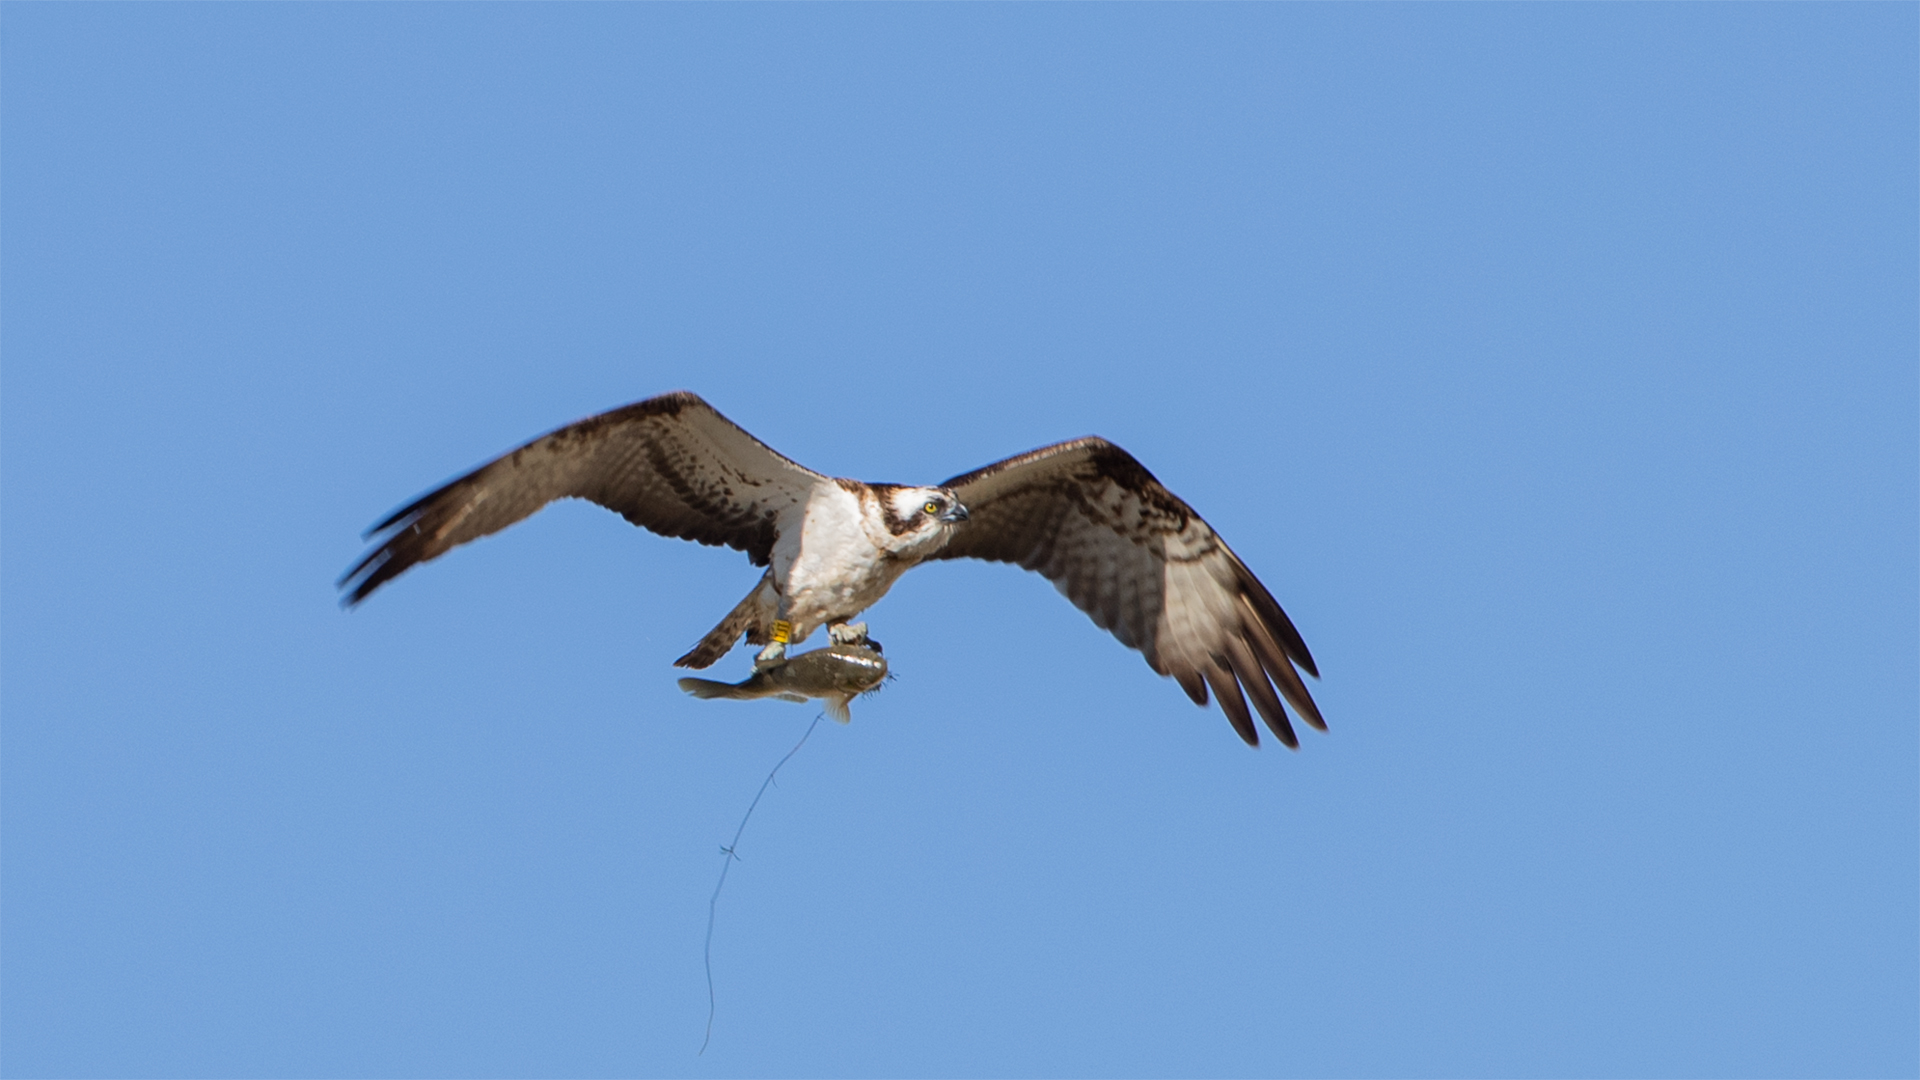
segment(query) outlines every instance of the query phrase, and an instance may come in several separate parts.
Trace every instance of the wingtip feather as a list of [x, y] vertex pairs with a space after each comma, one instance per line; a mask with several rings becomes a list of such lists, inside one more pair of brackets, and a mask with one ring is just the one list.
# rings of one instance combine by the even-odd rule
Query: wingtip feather
[[1203, 708], [1207, 706], [1209, 699], [1206, 683], [1198, 672], [1189, 669], [1176, 672], [1174, 677], [1182, 689], [1196, 705]]
[[1299, 741], [1286, 715], [1285, 710], [1261, 666], [1245, 643], [1235, 640], [1230, 643], [1228, 658], [1233, 672], [1268, 728], [1280, 741], [1291, 749], [1299, 749]]
[[1211, 685], [1216, 699], [1235, 730], [1249, 747], [1259, 748], [1259, 739], [1244, 698], [1234, 676], [1216, 659], [1204, 672], [1207, 683]]

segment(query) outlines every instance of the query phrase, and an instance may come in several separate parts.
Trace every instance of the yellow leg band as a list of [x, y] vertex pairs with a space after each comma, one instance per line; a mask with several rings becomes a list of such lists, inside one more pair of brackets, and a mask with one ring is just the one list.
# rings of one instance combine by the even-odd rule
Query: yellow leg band
[[773, 624], [771, 637], [772, 643], [784, 645], [790, 642], [792, 631], [792, 624], [786, 620], [776, 620]]

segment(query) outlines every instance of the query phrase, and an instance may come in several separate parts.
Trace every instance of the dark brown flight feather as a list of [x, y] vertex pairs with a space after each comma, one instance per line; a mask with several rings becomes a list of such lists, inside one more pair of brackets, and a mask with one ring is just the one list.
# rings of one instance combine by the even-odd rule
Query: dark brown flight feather
[[[1073, 603], [1202, 706], [1215, 699], [1242, 740], [1258, 746], [1252, 711], [1287, 746], [1299, 745], [1286, 709], [1321, 731], [1326, 726], [1299, 673], [1319, 674], [1304, 641], [1271, 594], [1203, 519], [1125, 451], [1101, 438], [1084, 438], [1019, 455], [945, 481], [971, 515], [936, 557], [1009, 562], [1044, 575]], [[521, 521], [557, 498], [586, 498], [655, 533], [743, 550], [755, 565], [768, 565], [783, 516], [800, 509], [823, 477], [779, 455], [689, 392], [655, 397], [576, 422], [525, 444], [408, 504], [368, 531], [373, 547], [339, 582], [351, 607], [400, 574], [457, 546]], [[678, 664], [702, 668], [720, 657], [743, 635], [759, 645], [774, 603], [767, 579]], [[898, 536], [914, 523], [895, 514], [890, 486], [841, 481], [848, 491], [876, 498], [889, 530]]]
[[353, 606], [398, 575], [461, 544], [506, 528], [560, 498], [582, 498], [616, 511], [632, 523], [660, 534], [744, 551], [755, 565], [767, 565], [778, 534], [776, 522], [782, 511], [804, 502], [813, 485], [823, 478], [773, 451], [692, 393], [675, 392], [644, 400], [570, 424], [517, 448], [401, 508], [367, 532], [377, 544], [340, 580], [344, 605]]
[[1318, 676], [1317, 668], [1300, 634], [1268, 591], [1204, 520], [1123, 449], [1095, 436], [1044, 447], [953, 478], [939, 486], [955, 491], [972, 516], [937, 558], [973, 558], [1011, 563], [1045, 575], [1073, 603], [1124, 644], [1141, 651], [1154, 671], [1173, 677], [1196, 704], [1204, 706], [1212, 695], [1243, 740], [1258, 746], [1247, 698], [1279, 741], [1296, 748], [1298, 741], [1281, 700], [1309, 724], [1324, 731], [1326, 725], [1298, 673]]

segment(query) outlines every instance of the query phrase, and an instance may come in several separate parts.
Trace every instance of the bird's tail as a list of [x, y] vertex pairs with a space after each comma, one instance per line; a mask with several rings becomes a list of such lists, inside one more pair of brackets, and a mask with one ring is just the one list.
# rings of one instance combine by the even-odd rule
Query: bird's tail
[[691, 650], [674, 662], [675, 666], [698, 669], [709, 667], [726, 654], [744, 634], [751, 644], [766, 644], [766, 628], [778, 606], [770, 570], [755, 588], [712, 630]]

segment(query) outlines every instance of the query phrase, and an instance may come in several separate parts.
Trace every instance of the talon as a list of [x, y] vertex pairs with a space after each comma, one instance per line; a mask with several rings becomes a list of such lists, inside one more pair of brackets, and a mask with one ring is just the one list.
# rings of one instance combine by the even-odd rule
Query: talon
[[754, 673], [758, 674], [786, 663], [786, 644], [782, 641], [776, 641], [767, 645], [757, 656], [754, 665]]
[[829, 627], [830, 641], [835, 644], [860, 645], [868, 642], [868, 626], [863, 622], [851, 624], [840, 624]]

